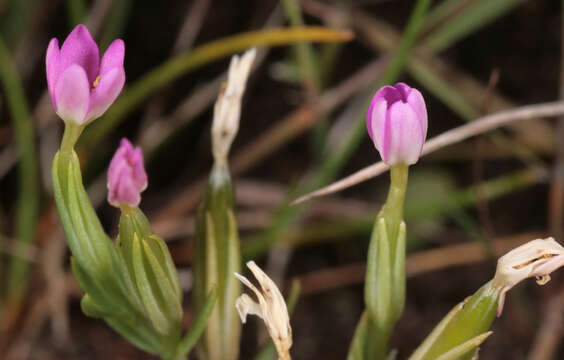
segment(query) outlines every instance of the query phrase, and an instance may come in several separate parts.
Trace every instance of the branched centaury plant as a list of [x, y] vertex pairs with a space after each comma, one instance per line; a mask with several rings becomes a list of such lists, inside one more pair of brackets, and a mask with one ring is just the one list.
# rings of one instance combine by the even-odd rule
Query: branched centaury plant
[[253, 261], [248, 261], [247, 266], [255, 277], [260, 286], [260, 290], [256, 287], [245, 277], [237, 273], [234, 274], [239, 280], [253, 291], [257, 298], [258, 302], [254, 300], [246, 294], [242, 294], [236, 301], [236, 307], [242, 322], [246, 323], [247, 314], [256, 315], [263, 319], [269, 334], [276, 348], [278, 354], [279, 360], [291, 360], [290, 351], [292, 344], [292, 334], [287, 307], [284, 299], [277, 286]]
[[59, 48], [56, 38], [50, 42], [46, 58], [47, 80], [52, 102], [57, 113], [64, 121], [65, 129], [61, 146], [53, 160], [52, 173], [55, 201], [72, 255], [71, 263], [73, 272], [85, 294], [81, 302], [82, 311], [89, 316], [100, 318], [133, 344], [146, 351], [166, 359], [185, 359], [202, 331], [216, 299], [215, 290], [211, 291], [190, 332], [182, 338], [182, 294], [176, 270], [167, 247], [162, 239], [153, 233], [149, 222], [139, 208], [140, 194], [148, 185], [141, 151], [124, 139], [111, 162], [108, 174], [108, 201], [121, 210], [118, 238], [114, 243], [105, 233], [83, 186], [79, 160], [73, 148], [86, 125], [100, 116], [108, 109], [119, 94], [125, 81], [123, 62], [125, 51], [124, 41], [117, 40], [111, 44], [100, 62], [97, 46], [84, 25], [78, 25]]
[[550, 279], [550, 273], [564, 265], [564, 248], [552, 238], [533, 240], [509, 252], [498, 260], [497, 268], [494, 278], [483, 286], [475, 293], [453, 308], [434, 329], [426, 339], [411, 356], [408, 360], [467, 360], [476, 358], [479, 345], [492, 333], [488, 330], [496, 316], [501, 316], [506, 292], [519, 283], [527, 278], [536, 277], [538, 285], [545, 285]]
[[241, 291], [241, 285], [231, 274], [240, 271], [241, 261], [240, 248], [237, 225], [234, 213], [234, 189], [228, 167], [227, 159], [230, 147], [238, 131], [242, 97], [256, 52], [255, 48], [251, 49], [242, 56], [234, 56], [229, 67], [227, 83], [221, 90], [214, 108], [214, 117], [212, 127], [212, 149], [214, 157], [214, 164], [210, 174], [205, 198], [198, 212], [197, 218], [195, 242], [195, 254], [193, 263], [194, 281], [193, 302], [197, 312], [205, 306], [206, 294], [217, 284], [218, 300], [198, 347], [200, 358], [210, 360], [234, 360], [238, 358], [241, 327], [236, 315], [235, 302]]

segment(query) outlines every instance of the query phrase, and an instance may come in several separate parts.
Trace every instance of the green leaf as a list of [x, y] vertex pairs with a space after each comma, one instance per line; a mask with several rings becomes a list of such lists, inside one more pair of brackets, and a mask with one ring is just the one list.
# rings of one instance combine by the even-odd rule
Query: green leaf
[[465, 300], [456, 305], [436, 326], [423, 342], [410, 357], [409, 360], [419, 360], [423, 359], [425, 355], [441, 335], [447, 326], [451, 321], [455, 315], [464, 308]]
[[208, 295], [204, 305], [201, 310], [197, 315], [189, 331], [179, 343], [178, 345], [177, 352], [178, 356], [187, 356], [194, 346], [202, 334], [211, 315], [217, 300], [217, 289], [213, 287]]
[[478, 347], [493, 333], [490, 331], [477, 336], [454, 348], [440, 356], [435, 360], [456, 360], [461, 358], [462, 356], [467, 355], [473, 356], [476, 352]]
[[[409, 360], [435, 360], [440, 356], [449, 352], [484, 333], [489, 329], [495, 317], [498, 299], [501, 290], [493, 285], [491, 280], [463, 302], [457, 305], [439, 324], [428, 337], [414, 353]], [[472, 357], [472, 353], [458, 357], [462, 360], [468, 360]]]
[[347, 360], [365, 360], [365, 346], [367, 342], [368, 336], [368, 330], [369, 326], [370, 318], [367, 311], [364, 311], [358, 324], [354, 334], [353, 340], [352, 340], [347, 358]]

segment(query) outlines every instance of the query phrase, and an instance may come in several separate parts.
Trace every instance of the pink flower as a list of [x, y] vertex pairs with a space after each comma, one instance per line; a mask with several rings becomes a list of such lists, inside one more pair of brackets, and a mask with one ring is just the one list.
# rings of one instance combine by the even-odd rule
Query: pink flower
[[56, 37], [51, 40], [48, 47], [46, 57], [46, 68], [48, 88], [53, 106], [57, 114], [65, 121], [70, 121], [80, 125], [93, 120], [101, 116], [115, 100], [121, 91], [125, 81], [125, 73], [123, 65], [125, 49], [124, 42], [120, 39], [114, 40], [107, 49], [100, 63], [98, 47], [92, 38], [87, 28], [83, 25], [78, 25], [68, 36], [60, 49]]
[[409, 165], [416, 163], [421, 153], [427, 131], [427, 113], [424, 99], [419, 91], [403, 83], [398, 83], [394, 86], [385, 86], [376, 92], [369, 107], [366, 120], [368, 133], [379, 152], [384, 162], [390, 165], [403, 163]]
[[108, 202], [114, 206], [118, 207], [124, 204], [134, 207], [138, 206], [140, 202], [140, 193], [147, 188], [147, 176], [144, 167], [143, 155], [139, 147], [134, 148], [130, 142], [125, 138], [123, 138], [118, 149], [111, 160], [107, 176], [108, 198]]

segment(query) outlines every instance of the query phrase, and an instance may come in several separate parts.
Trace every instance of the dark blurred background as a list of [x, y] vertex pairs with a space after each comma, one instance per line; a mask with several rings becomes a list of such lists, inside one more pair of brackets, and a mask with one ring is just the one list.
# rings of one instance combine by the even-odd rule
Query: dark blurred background
[[[1, 308], [0, 359], [151, 359], [127, 343], [100, 321], [85, 317], [79, 309], [80, 290], [70, 274], [68, 252], [53, 203], [49, 168], [64, 126], [54, 113], [46, 89], [44, 57], [49, 39], [56, 36], [61, 43], [76, 24], [85, 22], [103, 51], [114, 37], [126, 42], [126, 93], [146, 86], [147, 95], [131, 107], [117, 102], [113, 113], [91, 124], [78, 145], [88, 191], [109, 234], [116, 235], [118, 211], [105, 202], [105, 169], [122, 136], [143, 147], [150, 182], [141, 206], [153, 222], [155, 231], [167, 239], [187, 294], [190, 290], [194, 216], [211, 163], [210, 130], [213, 104], [225, 75], [231, 53], [208, 59], [159, 87], [143, 82], [147, 73], [165, 67], [168, 61], [197, 52], [208, 43], [244, 32], [304, 25], [353, 30], [355, 37], [349, 42], [303, 43], [261, 48], [245, 94], [239, 132], [231, 152], [231, 166], [237, 186], [238, 217], [244, 257], [256, 259], [288, 293], [292, 279], [300, 279], [301, 294], [292, 318], [294, 359], [344, 359], [363, 306], [363, 269], [372, 222], [390, 182], [386, 174], [302, 207], [288, 207], [288, 200], [380, 160], [367, 135], [350, 137], [366, 112], [366, 101], [388, 69], [416, 1], [400, 0], [236, 0], [149, 1], [145, 0], [0, 0], [1, 89], [0, 98], [0, 280]], [[391, 340], [399, 359], [406, 359], [440, 319], [456, 304], [494, 276], [496, 257], [527, 240], [550, 235], [562, 242], [564, 211], [564, 119], [534, 119], [444, 148], [422, 159], [411, 169], [406, 208], [408, 231], [408, 277], [406, 310]], [[562, 97], [562, 3], [555, 0], [435, 0], [430, 7], [414, 45], [394, 81], [404, 81], [424, 93], [429, 115], [429, 138], [487, 114], [526, 105], [557, 100]], [[502, 317], [494, 322], [494, 333], [483, 346], [479, 359], [564, 359], [561, 343], [564, 305], [564, 277], [556, 273], [549, 284], [540, 288], [531, 280], [511, 291]], [[254, 318], [243, 328], [242, 359], [253, 359], [265, 337], [262, 324]], [[13, 296], [9, 284], [14, 281], [10, 269], [15, 258], [26, 260], [29, 282], [22, 294]], [[185, 295], [186, 325], [190, 323], [190, 297]], [[344, 161], [331, 168], [326, 165], [341, 153]]]

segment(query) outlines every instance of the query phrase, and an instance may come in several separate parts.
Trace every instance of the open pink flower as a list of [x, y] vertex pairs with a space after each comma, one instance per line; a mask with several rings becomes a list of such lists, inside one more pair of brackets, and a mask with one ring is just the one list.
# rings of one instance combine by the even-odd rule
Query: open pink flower
[[421, 153], [427, 131], [427, 114], [425, 102], [421, 93], [417, 90], [403, 83], [398, 83], [394, 86], [385, 86], [378, 90], [372, 100], [368, 110], [366, 120], [368, 132], [384, 162], [390, 165], [401, 163], [409, 165], [416, 163]]
[[118, 149], [115, 153], [110, 163], [107, 176], [108, 198], [108, 202], [116, 207], [125, 204], [131, 207], [139, 206], [140, 201], [140, 193], [147, 188], [147, 176], [144, 167], [143, 155], [139, 147], [134, 148], [130, 142], [125, 138], [123, 138]]
[[61, 48], [59, 50], [58, 40], [54, 37], [49, 44], [46, 56], [46, 68], [48, 88], [53, 106], [57, 114], [65, 121], [69, 121], [79, 124], [84, 124], [101, 116], [115, 100], [121, 91], [125, 82], [124, 60], [125, 46], [121, 39], [114, 40], [109, 46], [100, 62], [98, 46], [92, 38], [87, 28], [83, 25], [77, 25], [65, 40]]

